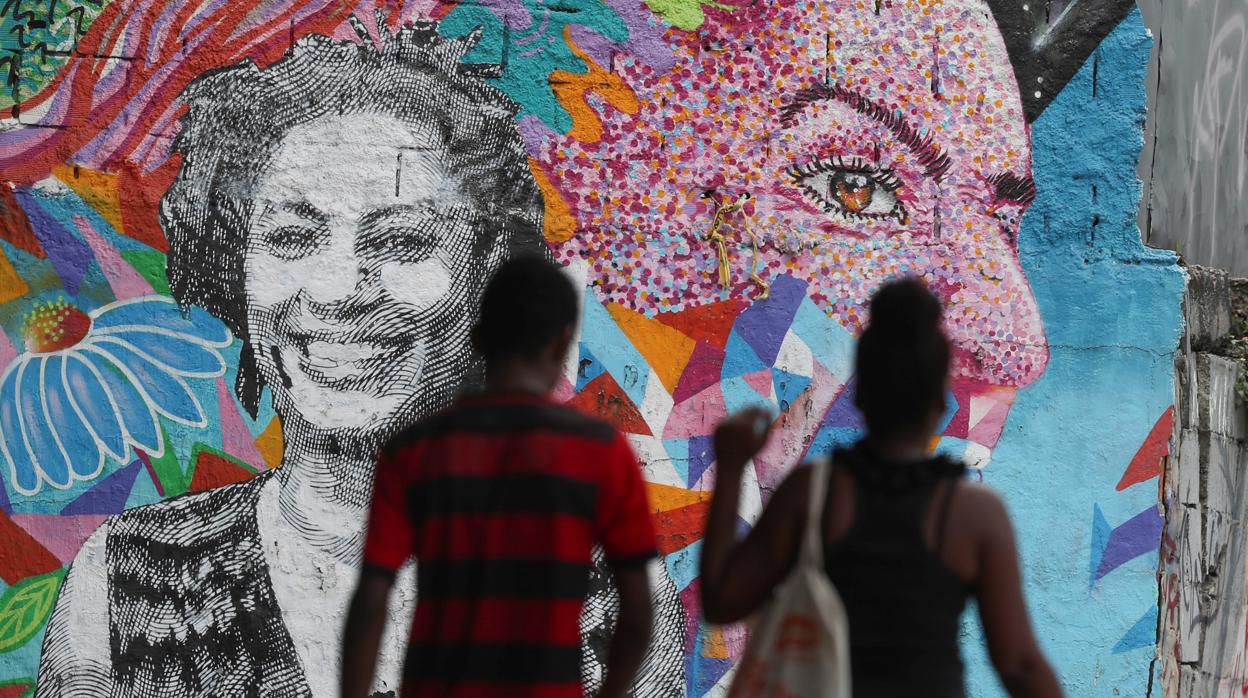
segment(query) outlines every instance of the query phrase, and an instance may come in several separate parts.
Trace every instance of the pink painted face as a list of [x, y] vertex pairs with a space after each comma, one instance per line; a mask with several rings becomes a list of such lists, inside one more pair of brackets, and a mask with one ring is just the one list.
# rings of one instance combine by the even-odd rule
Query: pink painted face
[[588, 145], [568, 139], [550, 141], [540, 158], [577, 217], [578, 233], [558, 250], [565, 259], [580, 255], [590, 260], [600, 296], [648, 312], [675, 310], [722, 298], [715, 248], [705, 240], [717, 203], [752, 196], [740, 212], [727, 217], [729, 296], [758, 295], [762, 289], [751, 280], [751, 234], [759, 240], [758, 271], [763, 280], [787, 273], [808, 282], [813, 299], [854, 333], [861, 331], [870, 294], [884, 281], [897, 275], [921, 275], [946, 303], [947, 330], [956, 348], [955, 384], [1014, 389], [1035, 379], [1047, 364], [1047, 347], [1036, 303], [1020, 267], [1016, 241], [1020, 218], [1033, 197], [1029, 141], [1018, 90], [1000, 33], [982, 0], [779, 0], [710, 15], [698, 33], [669, 32], [676, 54], [675, 67], [662, 72], [619, 58], [615, 67], [642, 104], [635, 115], [606, 109], [602, 140]]

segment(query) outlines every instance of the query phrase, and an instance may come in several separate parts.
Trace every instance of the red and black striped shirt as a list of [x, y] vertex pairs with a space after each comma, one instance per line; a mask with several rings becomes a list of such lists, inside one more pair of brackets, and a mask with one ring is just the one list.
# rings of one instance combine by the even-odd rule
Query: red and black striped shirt
[[579, 621], [588, 585], [592, 547], [598, 543], [614, 566], [645, 562], [656, 554], [656, 539], [639, 465], [626, 440], [611, 426], [539, 397], [520, 394], [496, 394], [463, 398], [446, 411], [417, 424], [385, 449], [379, 462], [364, 556], [366, 570], [393, 575], [409, 556], [417, 559], [417, 601], [404, 673], [403, 696], [581, 698]]

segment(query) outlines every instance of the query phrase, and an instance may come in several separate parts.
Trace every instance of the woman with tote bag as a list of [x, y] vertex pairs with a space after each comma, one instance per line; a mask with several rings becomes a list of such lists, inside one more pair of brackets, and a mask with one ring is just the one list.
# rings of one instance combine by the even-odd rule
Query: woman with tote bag
[[[955, 698], [964, 698], [963, 668], [958, 645], [959, 620], [968, 597], [976, 599], [993, 664], [1011, 697], [1057, 698], [1063, 695], [1056, 677], [1036, 643], [1025, 606], [1013, 533], [1002, 501], [988, 488], [965, 481], [961, 465], [929, 453], [944, 412], [951, 349], [941, 329], [941, 305], [920, 280], [886, 283], [871, 301], [869, 324], [861, 337], [856, 356], [857, 404], [866, 422], [866, 436], [852, 448], [837, 451], [830, 460], [795, 469], [781, 484], [746, 538], [738, 540], [735, 531], [743, 469], [768, 440], [770, 418], [764, 410], [747, 410], [725, 420], [716, 433], [717, 476], [701, 555], [701, 597], [708, 622], [734, 623], [766, 607], [758, 619], [730, 695], [847, 698]], [[793, 648], [818, 647], [822, 664], [814, 667]], [[820, 568], [834, 589], [811, 577], [812, 565]], [[807, 532], [812, 518], [818, 535], [813, 544]], [[844, 658], [846, 625], [848, 629], [848, 661]]]

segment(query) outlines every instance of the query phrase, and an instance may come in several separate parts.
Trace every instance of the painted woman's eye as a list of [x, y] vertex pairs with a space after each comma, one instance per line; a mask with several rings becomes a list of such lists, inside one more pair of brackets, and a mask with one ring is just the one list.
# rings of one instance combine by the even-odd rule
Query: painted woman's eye
[[788, 172], [810, 199], [826, 212], [861, 218], [881, 218], [894, 217], [903, 224], [906, 220], [904, 211], [895, 194], [902, 184], [891, 170], [881, 168], [861, 158], [819, 158], [805, 164], [789, 167]]

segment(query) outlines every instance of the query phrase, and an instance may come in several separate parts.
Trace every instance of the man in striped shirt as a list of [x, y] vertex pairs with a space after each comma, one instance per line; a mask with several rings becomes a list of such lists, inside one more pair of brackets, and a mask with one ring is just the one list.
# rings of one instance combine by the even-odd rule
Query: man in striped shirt
[[552, 402], [548, 396], [560, 378], [578, 315], [575, 288], [557, 267], [538, 257], [520, 257], [502, 266], [486, 288], [473, 340], [486, 361], [486, 388], [402, 433], [380, 455], [364, 554], [364, 569], [348, 616], [343, 649], [342, 696], [364, 696], [371, 681], [395, 572], [410, 557], [416, 558], [418, 601], [411, 628], [402, 689], [403, 697], [581, 698], [580, 642], [578, 622], [585, 599], [594, 545], [601, 545], [618, 585], [620, 609], [600, 697], [623, 697], [644, 657], [653, 619], [646, 562], [656, 554], [655, 535], [639, 465], [625, 439], [612, 427]]

